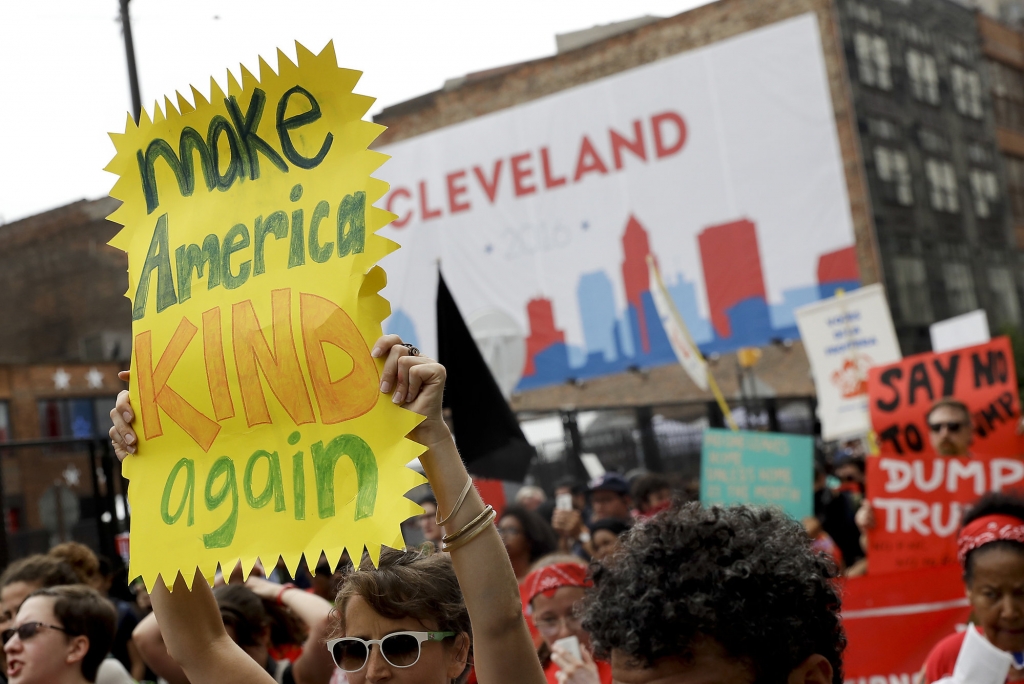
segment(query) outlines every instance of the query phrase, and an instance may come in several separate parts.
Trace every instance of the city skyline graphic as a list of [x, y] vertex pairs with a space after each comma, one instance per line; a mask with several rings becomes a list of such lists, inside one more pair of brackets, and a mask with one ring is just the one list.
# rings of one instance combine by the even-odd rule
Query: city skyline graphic
[[[625, 309], [617, 308], [613, 278], [602, 269], [579, 275], [575, 298], [584, 338], [582, 347], [568, 343], [558, 319], [578, 312], [556, 310], [551, 298], [541, 295], [526, 302], [526, 359], [516, 392], [577, 379], [582, 380], [638, 368], [642, 369], [677, 362], [649, 291], [647, 256], [659, 261], [650, 244], [648, 231], [634, 214], [629, 215], [621, 235], [621, 272]], [[708, 316], [701, 315], [696, 284], [683, 273], [665, 274], [666, 286], [693, 339], [703, 354], [730, 352], [742, 347], [765, 346], [774, 340], [799, 339], [794, 312], [799, 307], [834, 295], [837, 289], [852, 290], [861, 285], [853, 245], [818, 255], [816, 282], [783, 291], [783, 302], [772, 305], [767, 298], [756, 224], [746, 217], [730, 222], [709, 226], [696, 235], [707, 301]], [[417, 337], [413, 319], [397, 308], [387, 323], [388, 330], [416, 343]]]

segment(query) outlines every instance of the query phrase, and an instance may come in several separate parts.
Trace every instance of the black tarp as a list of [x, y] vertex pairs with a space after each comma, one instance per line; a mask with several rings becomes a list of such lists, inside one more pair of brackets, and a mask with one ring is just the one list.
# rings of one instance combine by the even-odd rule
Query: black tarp
[[447, 379], [443, 405], [450, 410], [455, 440], [467, 468], [474, 476], [517, 482], [523, 482], [536, 451], [526, 440], [514, 414], [501, 392], [446, 285], [440, 272], [436, 310], [439, 361], [447, 368]]

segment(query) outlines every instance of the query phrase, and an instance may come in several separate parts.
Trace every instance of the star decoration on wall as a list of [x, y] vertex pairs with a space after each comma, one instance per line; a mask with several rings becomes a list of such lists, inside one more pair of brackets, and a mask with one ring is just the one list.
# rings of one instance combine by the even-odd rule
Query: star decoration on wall
[[67, 485], [71, 487], [75, 487], [79, 485], [81, 472], [74, 464], [70, 464], [62, 472], [63, 477]]
[[54, 384], [56, 390], [69, 390], [71, 375], [62, 368], [58, 368], [52, 377]]
[[91, 367], [86, 374], [86, 378], [89, 388], [96, 389], [102, 389], [104, 374], [95, 367]]

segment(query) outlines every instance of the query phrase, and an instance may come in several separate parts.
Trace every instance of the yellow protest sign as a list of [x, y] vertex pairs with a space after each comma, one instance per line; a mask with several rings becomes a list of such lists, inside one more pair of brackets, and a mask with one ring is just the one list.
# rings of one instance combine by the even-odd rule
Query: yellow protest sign
[[132, 513], [131, 574], [151, 587], [159, 574], [170, 585], [179, 569], [190, 583], [196, 566], [210, 579], [219, 565], [229, 570], [239, 559], [247, 573], [258, 557], [271, 564], [281, 554], [293, 571], [303, 553], [313, 565], [323, 551], [335, 562], [346, 548], [357, 561], [365, 547], [376, 560], [381, 544], [401, 546], [400, 522], [422, 510], [403, 496], [424, 478], [404, 466], [424, 449], [404, 437], [422, 418], [395, 405], [378, 388], [382, 362], [369, 354], [391, 307], [378, 293], [387, 281], [377, 261], [398, 246], [374, 233], [394, 217], [373, 205], [389, 188], [371, 175], [388, 157], [367, 148], [384, 128], [361, 119], [374, 100], [352, 92], [361, 73], [338, 68], [332, 43], [316, 56], [297, 44], [298, 65], [279, 52], [277, 74], [261, 58], [259, 79], [243, 68], [240, 85], [229, 72], [227, 93], [212, 81], [209, 100], [193, 88], [194, 108], [181, 96], [112, 136], [117, 152], [107, 169], [119, 176], [110, 194], [123, 202], [110, 218], [124, 227], [110, 244], [127, 252], [133, 325], [131, 400], [137, 417], [138, 453], [124, 461]]

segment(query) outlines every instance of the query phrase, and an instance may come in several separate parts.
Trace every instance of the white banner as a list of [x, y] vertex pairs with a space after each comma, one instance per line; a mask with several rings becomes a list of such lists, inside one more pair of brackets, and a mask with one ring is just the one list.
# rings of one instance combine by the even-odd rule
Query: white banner
[[708, 354], [798, 337], [794, 309], [859, 284], [849, 203], [816, 17], [809, 13], [714, 44], [385, 147], [392, 157], [377, 174], [392, 186], [380, 203], [399, 218], [381, 233], [405, 247], [383, 262], [391, 280], [385, 292], [395, 312], [386, 325], [430, 354], [436, 353], [434, 306], [438, 262], [466, 320], [484, 318], [503, 335], [501, 343], [526, 351], [518, 390], [674, 362], [674, 353], [658, 316], [648, 284], [646, 257], [654, 256], [674, 302], [699, 348]]
[[871, 429], [867, 400], [867, 380], [869, 367], [895, 362], [902, 358], [884, 291], [881, 285], [875, 284], [797, 309], [796, 318], [814, 377], [818, 403], [818, 414], [822, 427], [822, 437], [827, 440], [867, 433]]
[[940, 353], [953, 350], [985, 343], [991, 340], [986, 310], [980, 309], [931, 324], [929, 329], [933, 352]]
[[705, 362], [691, 341], [690, 335], [674, 306], [652, 259], [648, 259], [649, 288], [661, 323], [679, 363], [697, 386], [706, 392], [708, 388], [708, 370]]

